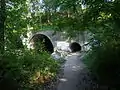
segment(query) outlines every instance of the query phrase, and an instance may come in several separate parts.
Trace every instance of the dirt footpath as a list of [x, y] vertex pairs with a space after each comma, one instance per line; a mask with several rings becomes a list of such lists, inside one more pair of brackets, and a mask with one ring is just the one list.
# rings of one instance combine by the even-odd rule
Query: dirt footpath
[[78, 53], [73, 53], [75, 54], [70, 55], [65, 58], [67, 61], [65, 62], [64, 69], [63, 73], [64, 73], [63, 77], [61, 78], [60, 79], [60, 83], [58, 85], [57, 90], [96, 90], [97, 88], [97, 84], [94, 83], [90, 78], [89, 73], [86, 67], [82, 61], [81, 56], [82, 58], [82, 55]]

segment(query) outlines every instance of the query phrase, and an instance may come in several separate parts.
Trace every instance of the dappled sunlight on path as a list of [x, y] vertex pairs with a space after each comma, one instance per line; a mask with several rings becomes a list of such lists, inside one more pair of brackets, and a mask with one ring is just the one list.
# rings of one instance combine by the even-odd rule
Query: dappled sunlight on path
[[62, 78], [60, 78], [60, 82], [58, 86], [57, 90], [92, 90], [96, 87], [98, 86], [94, 83], [92, 81], [89, 76], [89, 75], [88, 71], [86, 67], [80, 58], [82, 55], [78, 53], [74, 53], [70, 55], [65, 58], [67, 60], [64, 66], [64, 70], [63, 72], [64, 74]]

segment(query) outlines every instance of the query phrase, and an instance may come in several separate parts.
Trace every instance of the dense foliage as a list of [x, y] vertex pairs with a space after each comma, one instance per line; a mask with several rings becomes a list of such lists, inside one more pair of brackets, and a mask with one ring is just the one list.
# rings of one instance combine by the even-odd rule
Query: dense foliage
[[[45, 2], [46, 1], [51, 1], [49, 0], [44, 0], [45, 6], [43, 6], [49, 8], [51, 12], [55, 12], [50, 16], [55, 18], [50, 19], [52, 20], [50, 21], [55, 25], [61, 30], [65, 30], [66, 31], [71, 35], [73, 36], [74, 32], [82, 31], [87, 30], [91, 32], [92, 34], [92, 38], [90, 38], [90, 45], [92, 46], [91, 50], [86, 57], [85, 62], [93, 73], [97, 76], [98, 81], [99, 81], [103, 84], [107, 84], [110, 86], [118, 86], [116, 85], [120, 84], [120, 78], [119, 74], [120, 70], [120, 55], [119, 57], [120, 51], [120, 29], [119, 23], [120, 25], [120, 1], [118, 0], [59, 0], [52, 0], [55, 2], [49, 3]], [[52, 3], [54, 3], [53, 7], [51, 7]], [[54, 17], [54, 13], [56, 16], [57, 17]]]
[[58, 62], [52, 59], [50, 55], [44, 52], [43, 52], [40, 54], [33, 52], [35, 51], [19, 50], [20, 51], [16, 50], [9, 50], [5, 52], [3, 56], [4, 57], [3, 59], [5, 60], [1, 60], [0, 67], [1, 74], [0, 72], [0, 74], [2, 79], [1, 80], [0, 85], [0, 89], [5, 90], [9, 89], [13, 90], [22, 89], [26, 89], [28, 90], [33, 89], [37, 90], [38, 88], [42, 89], [44, 84], [48, 83], [52, 79], [56, 76], [59, 66]]
[[86, 2], [89, 6], [88, 11], [87, 9], [85, 16], [84, 14], [85, 21], [85, 25], [89, 26], [87, 28], [94, 34], [93, 36], [94, 40], [97, 40], [98, 44], [97, 46], [93, 44], [92, 45], [92, 50], [88, 55], [85, 62], [86, 62], [92, 72], [96, 75], [99, 82], [103, 84], [108, 85], [111, 87], [113, 86], [113, 87], [117, 88], [118, 84], [120, 84], [120, 78], [119, 74], [120, 70], [120, 55], [119, 57], [120, 51], [120, 36], [119, 23], [120, 21], [119, 16], [120, 10], [118, 9], [120, 5], [120, 2], [116, 0], [113, 3], [111, 0], [111, 2], [96, 0], [97, 1], [89, 2], [91, 1]]
[[[82, 31], [87, 30], [91, 32], [92, 33], [92, 37], [90, 45], [92, 46], [91, 50], [86, 57], [85, 62], [88, 66], [88, 67], [97, 77], [97, 78], [101, 83], [110, 85], [111, 86], [117, 86], [120, 82], [120, 75], [119, 77], [120, 69], [120, 55], [119, 57], [120, 51], [120, 29], [119, 31], [120, 25], [119, 27], [120, 21], [120, 1], [118, 0], [42, 0], [42, 3], [37, 0], [7, 0], [6, 5], [6, 13], [4, 12], [4, 2], [1, 2], [2, 7], [1, 7], [3, 10], [0, 10], [3, 22], [5, 17], [3, 17], [7, 15], [5, 23], [6, 29], [4, 32], [4, 27], [0, 28], [2, 31], [0, 32], [1, 40], [0, 40], [2, 44], [0, 45], [2, 46], [4, 45], [6, 49], [5, 54], [0, 56], [4, 56], [5, 60], [1, 60], [1, 68], [5, 67], [6, 68], [10, 65], [11, 67], [15, 65], [15, 67], [21, 75], [21, 70], [23, 70], [23, 66], [21, 65], [29, 63], [29, 58], [30, 60], [31, 66], [33, 62], [33, 57], [36, 57], [36, 61], [35, 66], [37, 62], [39, 62], [39, 59], [37, 54], [32, 54], [32, 56], [30, 51], [29, 54], [26, 54], [26, 51], [19, 48], [22, 52], [19, 52], [18, 48], [18, 42], [16, 42], [19, 38], [21, 34], [25, 34], [26, 32], [30, 30], [34, 31], [41, 30], [44, 26], [46, 30], [47, 29], [49, 29], [47, 27], [57, 30], [63, 31], [64, 29], [70, 36], [74, 36], [78, 31]], [[43, 55], [42, 54], [41, 59], [43, 56], [43, 62], [49, 63], [49, 58], [46, 58], [47, 57]], [[52, 62], [52, 65], [56, 65], [51, 59], [50, 58], [50, 62]], [[97, 45], [93, 45], [95, 40], [97, 41]], [[21, 56], [17, 56], [17, 51], [18, 53], [23, 55]], [[10, 63], [3, 66], [2, 62], [5, 63]], [[19, 65], [21, 69], [17, 68], [18, 63]], [[29, 68], [27, 72], [32, 73], [30, 70]], [[1, 26], [5, 24], [0, 22]], [[40, 67], [45, 64], [38, 64], [40, 65]], [[1, 51], [3, 51], [3, 47], [1, 47]], [[6, 71], [9, 75], [12, 71], [10, 73]], [[48, 66], [46, 64], [44, 67]], [[5, 38], [5, 42], [3, 42], [4, 40]], [[26, 62], [27, 60], [27, 63], [23, 63]], [[9, 61], [8, 59], [9, 56]], [[15, 59], [12, 58], [14, 57]], [[25, 57], [24, 59], [22, 58]], [[45, 58], [47, 59], [46, 61]]]
[[[31, 0], [6, 0], [6, 2], [3, 1], [5, 0], [2, 0], [2, 3], [0, 0], [0, 5], [2, 5], [2, 8], [0, 8], [0, 14], [2, 13], [0, 20], [4, 17], [6, 18], [0, 22], [0, 29], [2, 30], [0, 34], [1, 38], [0, 42], [0, 46], [4, 46], [5, 47], [1, 47], [0, 50], [3, 53], [0, 53], [0, 90], [9, 90], [7, 89], [14, 90], [19, 90], [17, 89], [24, 90], [29, 90], [33, 89], [36, 90], [41, 89], [43, 90], [45, 84], [50, 82], [53, 78], [55, 78], [59, 68], [59, 63], [52, 58], [51, 57], [47, 52], [43, 52], [37, 53], [36, 50], [28, 50], [25, 45], [24, 47], [20, 38], [21, 34], [22, 34], [25, 36], [27, 32], [33, 30], [34, 32], [40, 28], [41, 27], [40, 16], [41, 18], [41, 13], [39, 8], [39, 4], [38, 6], [39, 0], [29, 1]], [[3, 6], [4, 4], [4, 8]]]

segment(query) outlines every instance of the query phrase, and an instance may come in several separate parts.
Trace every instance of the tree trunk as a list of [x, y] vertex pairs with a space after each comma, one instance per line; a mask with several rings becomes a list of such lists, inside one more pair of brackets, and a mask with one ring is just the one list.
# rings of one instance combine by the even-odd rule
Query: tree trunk
[[5, 11], [5, 0], [0, 0], [0, 54], [3, 54], [4, 52], [4, 34], [5, 24], [4, 26], [5, 22], [5, 16], [6, 18]]

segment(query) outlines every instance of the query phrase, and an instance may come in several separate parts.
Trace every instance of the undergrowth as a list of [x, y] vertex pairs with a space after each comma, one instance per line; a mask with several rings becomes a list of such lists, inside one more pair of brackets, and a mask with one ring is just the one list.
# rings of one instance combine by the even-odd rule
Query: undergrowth
[[22, 49], [20, 50], [6, 50], [4, 53], [4, 55], [1, 55], [0, 62], [0, 90], [36, 90], [41, 89], [41, 90], [45, 83], [50, 82], [51, 79], [55, 77], [60, 66], [58, 62], [54, 60], [51, 57], [48, 53], [44, 52], [39, 53], [39, 54], [34, 51], [26, 50], [22, 50]]
[[91, 51], [86, 55], [84, 59], [84, 63], [88, 66], [89, 70], [93, 73], [92, 74], [96, 76], [98, 83], [109, 86], [109, 87], [116, 88], [116, 89], [120, 88], [120, 87], [118, 87], [120, 83], [120, 46], [118, 45], [113, 45], [107, 44], [107, 45], [94, 48], [92, 48], [92, 51]]

